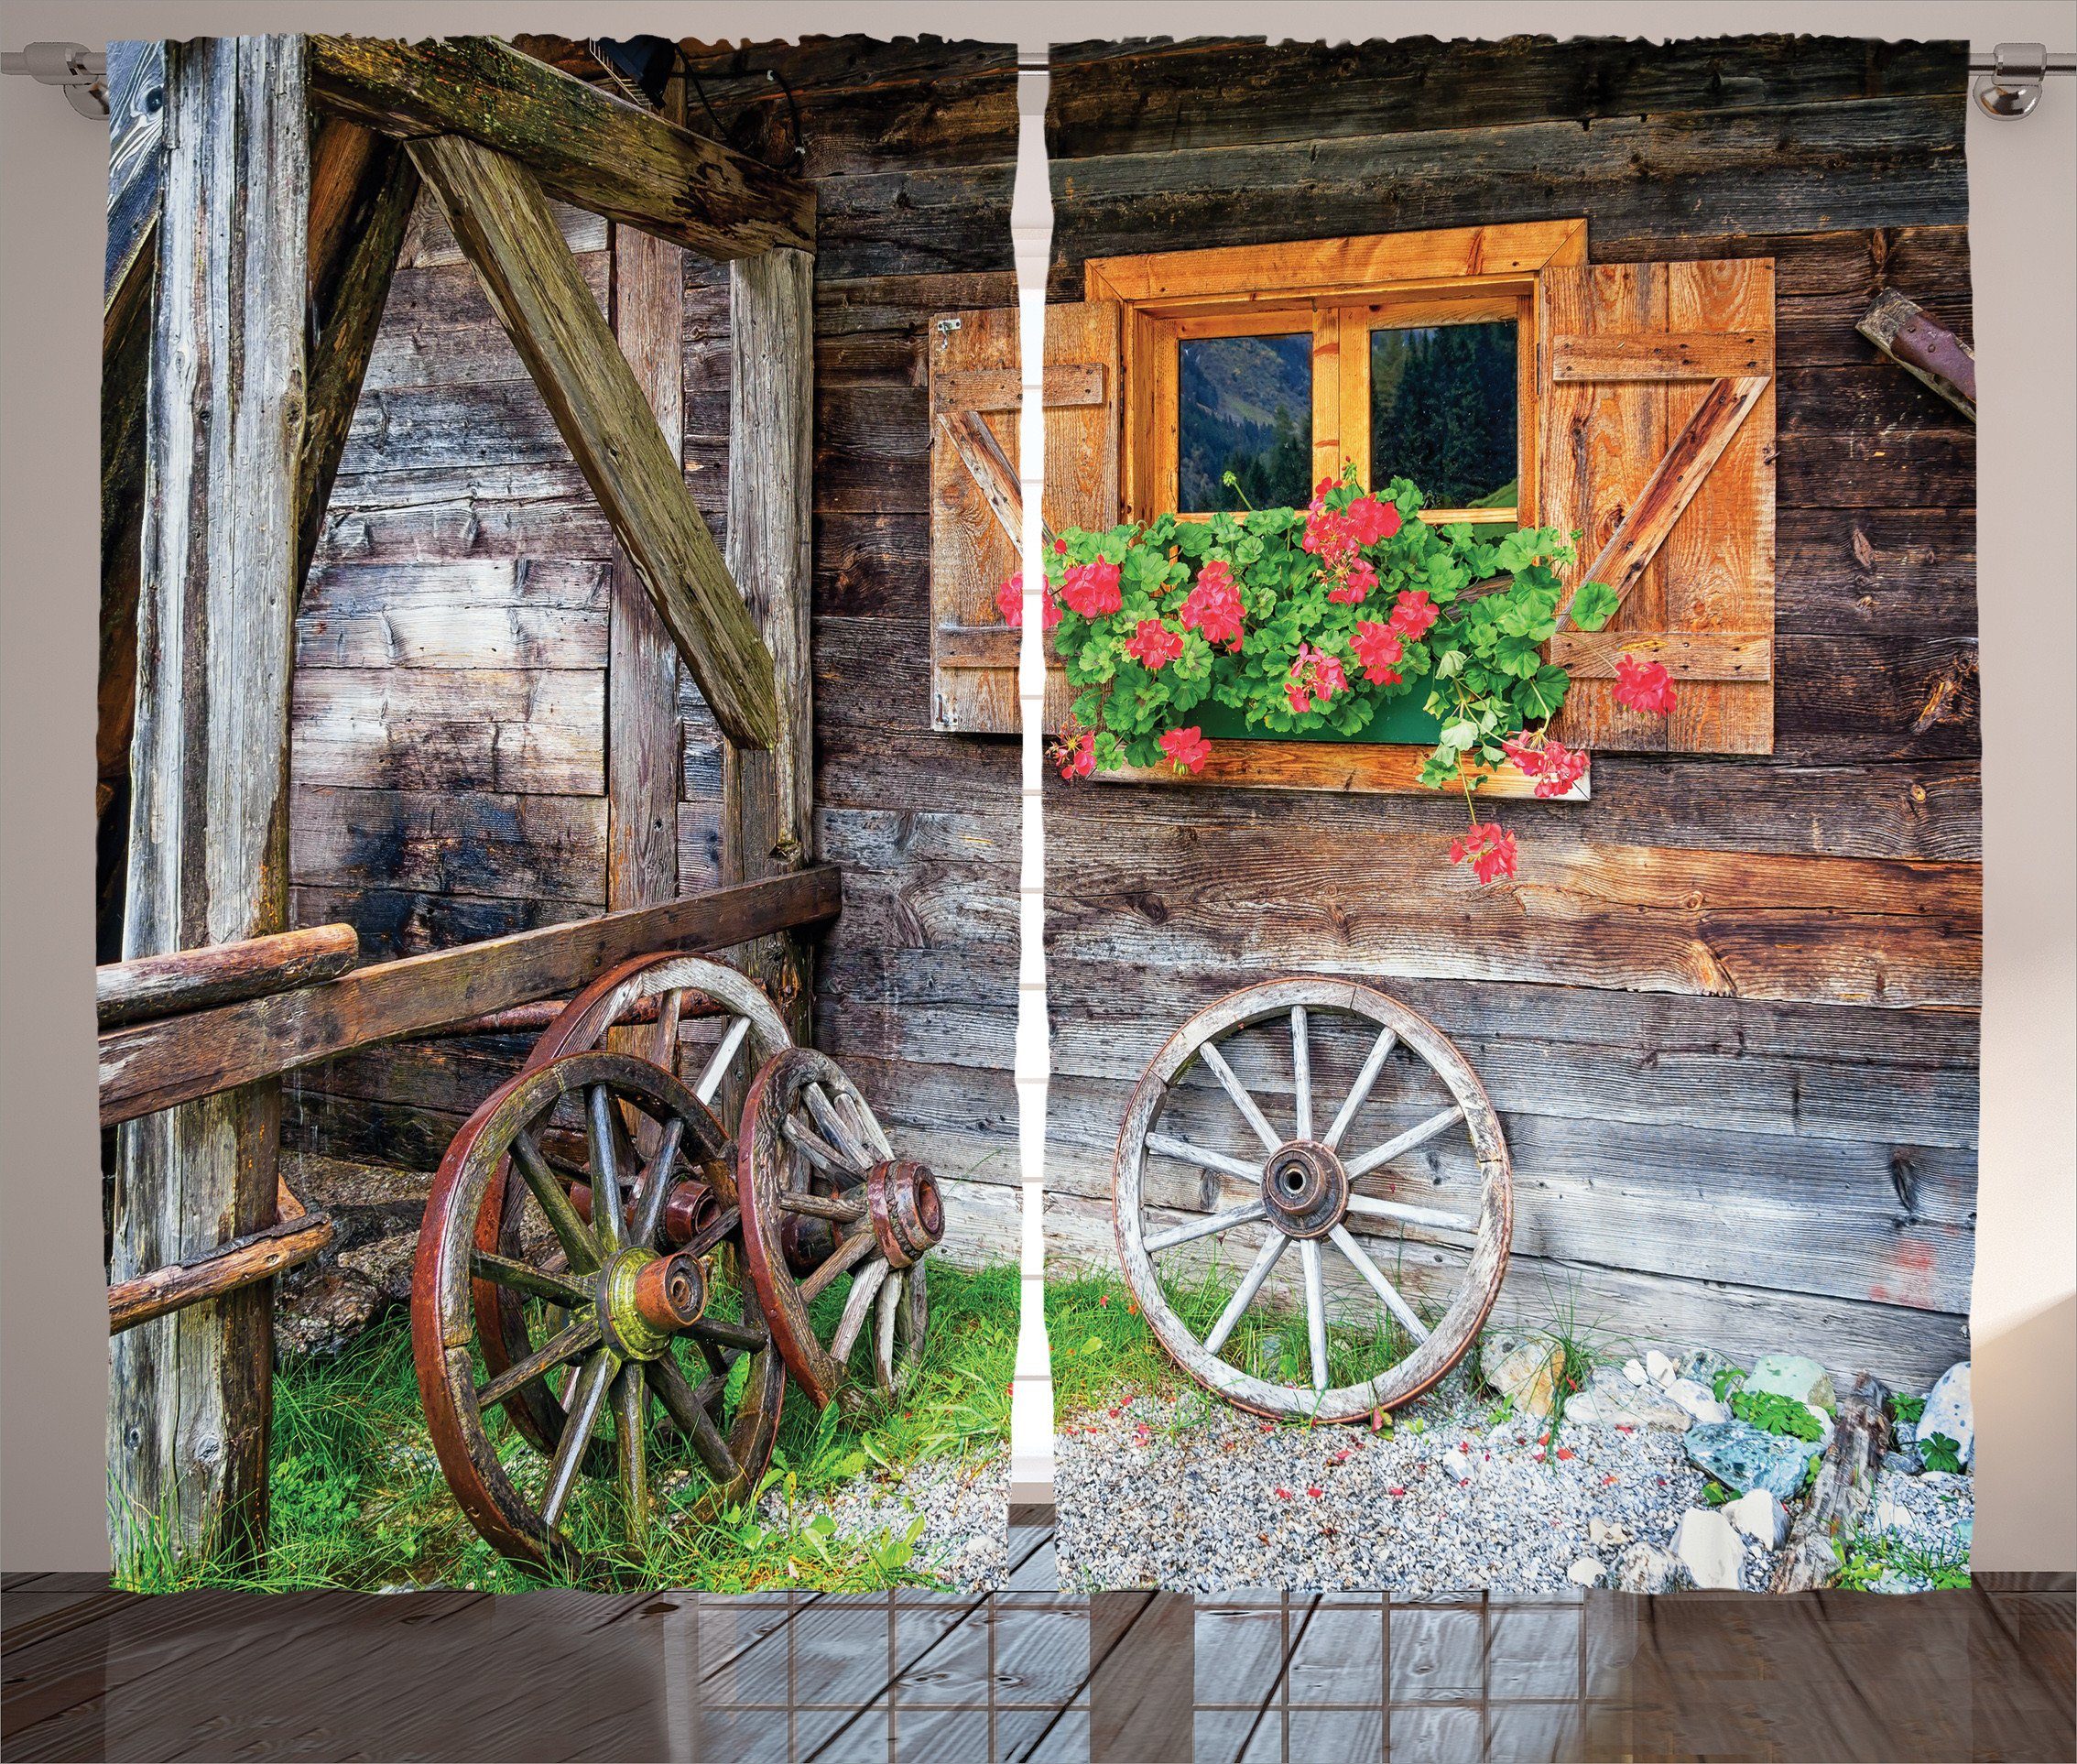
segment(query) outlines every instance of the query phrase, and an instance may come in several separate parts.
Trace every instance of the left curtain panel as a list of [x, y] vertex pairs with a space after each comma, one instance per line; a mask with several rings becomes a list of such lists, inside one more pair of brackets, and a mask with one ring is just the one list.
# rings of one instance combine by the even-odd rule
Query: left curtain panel
[[110, 45], [113, 130], [104, 333], [99, 948], [112, 1329], [109, 1493], [118, 1584], [140, 1589], [444, 1586], [983, 1591], [1005, 1578], [1018, 1224], [1014, 1054], [1019, 802], [1015, 740], [962, 739], [930, 693], [931, 348], [947, 312], [1013, 303], [1009, 212], [1017, 136], [1014, 46], [820, 38], [801, 45], [479, 37], [420, 44], [294, 36]]

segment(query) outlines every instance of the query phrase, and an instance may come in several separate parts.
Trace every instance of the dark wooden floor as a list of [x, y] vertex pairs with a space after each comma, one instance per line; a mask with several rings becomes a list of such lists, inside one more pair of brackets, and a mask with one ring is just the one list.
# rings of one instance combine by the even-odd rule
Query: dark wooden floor
[[1047, 1509], [1014, 1513], [1010, 1586], [995, 1596], [647, 1594], [614, 1597], [548, 1592], [502, 1599], [471, 1594], [126, 1596], [85, 1575], [9, 1575], [4, 1587], [4, 1751], [7, 1759], [668, 1759], [971, 1764], [995, 1759], [1287, 1764], [1287, 1760], [1673, 1759], [2066, 1760], [2074, 1758], [2072, 1590], [2068, 1577], [2008, 1578], [1964, 1595], [1767, 1597], [1713, 1595], [1507, 1601], [1495, 1596], [1408, 1602], [1376, 1595], [1190, 1597], [1141, 1593], [1078, 1597], [1056, 1590]]

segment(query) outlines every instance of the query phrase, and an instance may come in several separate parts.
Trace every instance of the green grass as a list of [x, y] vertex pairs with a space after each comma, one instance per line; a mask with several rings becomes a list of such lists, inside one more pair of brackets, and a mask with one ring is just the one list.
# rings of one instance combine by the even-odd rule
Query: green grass
[[[1017, 1270], [1006, 1263], [966, 1272], [935, 1261], [930, 1266], [930, 1321], [924, 1354], [898, 1400], [869, 1394], [854, 1418], [833, 1404], [819, 1413], [789, 1385], [767, 1486], [779, 1491], [786, 1517], [772, 1524], [743, 1512], [702, 1525], [665, 1511], [640, 1552], [627, 1542], [614, 1489], [584, 1477], [565, 1515], [564, 1529], [578, 1543], [616, 1559], [612, 1584], [684, 1585], [727, 1593], [776, 1586], [862, 1591], [929, 1581], [928, 1565], [911, 1557], [912, 1537], [838, 1538], [814, 1512], [817, 1498], [855, 1475], [938, 1458], [993, 1455], [1006, 1445], [1018, 1295]], [[136, 1525], [114, 1582], [128, 1590], [359, 1588], [431, 1582], [497, 1591], [527, 1591], [543, 1581], [500, 1560], [462, 1518], [436, 1464], [413, 1377], [408, 1321], [399, 1313], [371, 1331], [335, 1359], [294, 1361], [277, 1375], [270, 1471], [270, 1549], [264, 1563], [241, 1565], [222, 1551], [176, 1549], [173, 1529], [157, 1515]], [[502, 1460], [524, 1486], [544, 1462], [498, 1418], [492, 1429]], [[689, 1508], [707, 1486], [697, 1475], [666, 1504]], [[819, 1300], [818, 1310], [841, 1310], [844, 1281]], [[652, 1450], [652, 1472], [680, 1461]]]
[[1933, 1590], [1968, 1590], [1972, 1584], [1966, 1549], [1947, 1552], [1927, 1551], [1908, 1542], [1890, 1531], [1857, 1539], [1844, 1552], [1837, 1584], [1847, 1590], [1874, 1590], [1886, 1573], [1908, 1577]]
[[[1164, 1353], [1121, 1279], [1094, 1273], [1047, 1282], [1046, 1314], [1057, 1414], [1067, 1421], [1134, 1394], [1203, 1393]], [[1310, 1351], [1305, 1316], [1297, 1310], [1271, 1310], [1259, 1303], [1250, 1308], [1221, 1353], [1223, 1360], [1266, 1379], [1303, 1385], [1310, 1380]], [[1337, 1387], [1370, 1377], [1409, 1354], [1414, 1344], [1387, 1317], [1375, 1329], [1332, 1323], [1328, 1334], [1330, 1384]], [[1238, 1283], [1213, 1265], [1196, 1279], [1166, 1282], [1163, 1289], [1171, 1307], [1201, 1341], [1215, 1323]]]

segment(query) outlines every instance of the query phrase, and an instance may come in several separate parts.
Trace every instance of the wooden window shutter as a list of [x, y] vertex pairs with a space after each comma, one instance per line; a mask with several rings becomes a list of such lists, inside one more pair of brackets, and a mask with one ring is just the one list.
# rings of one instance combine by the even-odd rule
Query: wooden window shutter
[[[1622, 605], [1603, 633], [1560, 629], [1550, 648], [1574, 677], [1558, 731], [1568, 743], [1595, 750], [1766, 754], [1773, 749], [1773, 604], [1775, 514], [1774, 267], [1771, 258], [1553, 267], [1539, 275], [1543, 389], [1539, 520], [1583, 533], [1571, 583], [1598, 578], [1617, 591]], [[1677, 709], [1665, 718], [1624, 710], [1612, 697], [1616, 659], [1624, 652], [1663, 662], [1677, 683]]]
[[[1003, 309], [940, 315], [931, 324], [930, 361], [930, 498], [931, 724], [936, 729], [966, 733], [1016, 733], [1020, 725], [1016, 677], [1018, 634], [1004, 626], [995, 600], [998, 588], [1018, 568], [1022, 510], [1017, 477], [1020, 379], [1017, 310]], [[1046, 478], [1043, 510], [1049, 531], [1066, 527], [1106, 528], [1119, 520], [1119, 306], [1099, 300], [1047, 307], [1045, 388]], [[1049, 728], [1063, 721], [1071, 696], [1060, 670], [1049, 663], [1047, 718]]]

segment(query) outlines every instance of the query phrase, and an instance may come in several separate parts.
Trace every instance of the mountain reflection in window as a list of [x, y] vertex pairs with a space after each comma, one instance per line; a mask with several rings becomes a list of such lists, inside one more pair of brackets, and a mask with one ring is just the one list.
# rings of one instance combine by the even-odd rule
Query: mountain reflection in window
[[1431, 508], [1514, 507], [1518, 498], [1517, 327], [1513, 322], [1484, 322], [1381, 330], [1371, 332], [1372, 483], [1380, 486], [1397, 475], [1413, 480]]
[[[1245, 507], [1301, 506], [1310, 499], [1311, 450], [1311, 336], [1300, 334], [1222, 337], [1180, 342], [1179, 351], [1178, 506], [1180, 512], [1199, 513]], [[1223, 482], [1228, 471], [1237, 479], [1238, 490]]]

